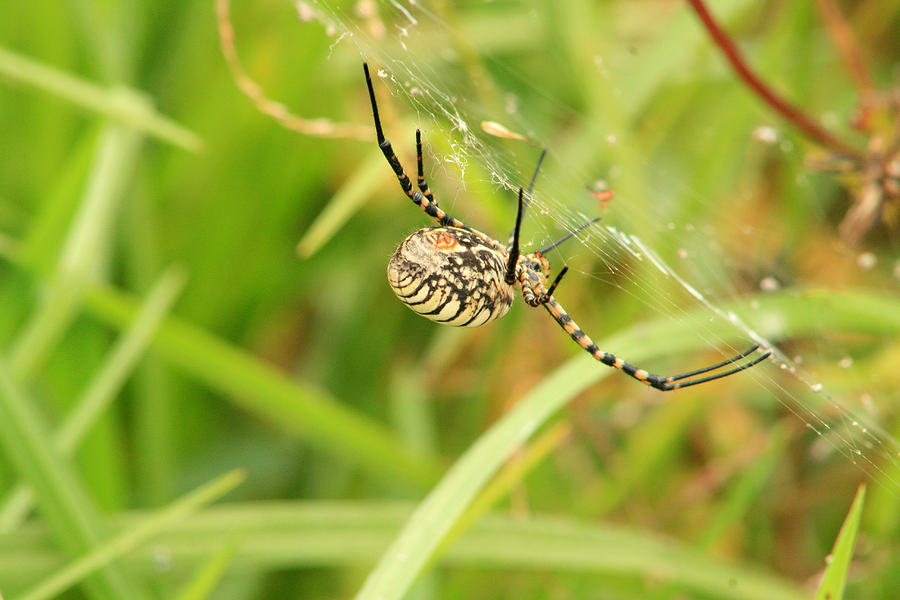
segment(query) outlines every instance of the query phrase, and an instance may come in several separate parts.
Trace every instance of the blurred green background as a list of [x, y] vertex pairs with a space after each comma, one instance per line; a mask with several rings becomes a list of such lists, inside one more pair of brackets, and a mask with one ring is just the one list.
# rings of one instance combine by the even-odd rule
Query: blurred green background
[[[811, 598], [858, 484], [870, 486], [848, 581], [848, 598], [894, 598], [900, 586], [900, 471], [897, 460], [900, 341], [900, 250], [895, 230], [880, 222], [855, 246], [843, 242], [837, 229], [852, 200], [841, 180], [805, 169], [804, 157], [817, 151], [738, 82], [681, 2], [417, 2], [415, 26], [389, 2], [294, 6], [288, 2], [238, 2], [231, 8], [238, 56], [265, 94], [296, 114], [350, 124], [369, 138], [298, 135], [264, 114], [240, 91], [220, 49], [214, 2], [10, 2], [0, 23], [0, 397], [0, 595], [14, 599], [74, 563], [72, 598], [351, 598], [420, 502], [459, 456], [479, 443], [457, 474], [470, 480], [442, 490], [447, 510], [436, 558], [410, 594], [420, 598]], [[618, 194], [602, 212], [605, 223], [638, 235], [718, 305], [734, 310], [804, 370], [803, 380], [767, 363], [742, 376], [664, 396], [589, 360], [546, 315], [517, 301], [508, 318], [476, 330], [441, 328], [397, 303], [384, 278], [385, 263], [398, 242], [427, 220], [405, 200], [376, 146], [360, 65], [412, 61], [450, 94], [464, 95], [470, 127], [491, 116], [551, 148], [545, 176], [573, 210], [598, 213], [584, 181], [606, 178]], [[562, 257], [576, 266], [557, 295], [602, 348], [661, 374], [722, 360], [714, 345], [747, 346], [744, 335], [626, 253], [569, 243]], [[728, 0], [712, 7], [761, 73], [783, 93], [859, 148], [868, 141], [848, 125], [860, 98], [813, 4]], [[407, 169], [413, 166], [412, 129], [425, 128], [431, 187], [455, 217], [502, 237], [510, 228], [514, 203], [473, 163], [463, 187], [442, 158], [459, 139], [445, 120], [431, 121], [389, 80], [375, 79], [386, 129]], [[879, 90], [897, 86], [899, 4], [871, 1], [842, 6]], [[492, 156], [503, 156], [511, 176], [529, 177], [537, 150], [522, 143], [489, 139]], [[538, 430], [507, 460], [517, 416]], [[200, 487], [238, 467], [246, 479], [216, 505], [233, 479]], [[354, 34], [345, 40], [322, 24], [335, 17]], [[72, 561], [111, 548], [96, 569]], [[507, 413], [508, 438], [485, 435]], [[778, 143], [760, 142], [760, 126], [775, 127]], [[838, 405], [876, 425], [865, 432]], [[507, 465], [495, 478], [484, 456]], [[504, 111], [511, 96], [520, 110]]]

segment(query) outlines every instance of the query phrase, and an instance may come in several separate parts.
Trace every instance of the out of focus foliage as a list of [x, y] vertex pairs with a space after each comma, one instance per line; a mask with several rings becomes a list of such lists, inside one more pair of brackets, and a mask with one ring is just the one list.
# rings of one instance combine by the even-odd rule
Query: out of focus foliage
[[[893, 439], [900, 434], [900, 237], [880, 220], [853, 246], [841, 240], [840, 223], [854, 202], [838, 178], [803, 166], [823, 153], [771, 112], [735, 78], [685, 5], [679, 2], [344, 2], [343, 23], [361, 27], [373, 57], [308, 15], [317, 5], [244, 1], [232, 7], [237, 51], [249, 76], [292, 113], [357, 126], [367, 138], [301, 136], [262, 113], [240, 90], [221, 53], [213, 1], [56, 2], [33, 0], [0, 21], [0, 415], [0, 594], [10, 599], [122, 532], [134, 532], [152, 512], [227, 471], [243, 467], [248, 478], [220, 504], [167, 527], [83, 581], [69, 598], [173, 597], [179, 589], [220, 598], [333, 598], [353, 596], [414, 508], [454, 461], [522, 398], [561, 378], [557, 367], [584, 370], [583, 355], [547, 315], [517, 302], [508, 318], [477, 330], [450, 330], [416, 316], [395, 300], [384, 279], [385, 262], [401, 238], [428, 222], [403, 196], [375, 144], [359, 63], [380, 56], [414, 60], [436, 81], [476, 91], [499, 123], [522, 119], [552, 152], [555, 168], [592, 173], [626, 189], [603, 209], [604, 222], [635, 230], [669, 262], [687, 254], [690, 283], [726, 308], [734, 308], [803, 369], [803, 380], [766, 363], [754, 373], [664, 396], [596, 364], [601, 383], [586, 385], [522, 451], [525, 466], [494, 482], [493, 512], [447, 546], [416, 590], [417, 598], [811, 598], [859, 482], [870, 483], [846, 597], [892, 599], [900, 587], [900, 476]], [[861, 98], [813, 4], [728, 0], [712, 7], [760, 73], [799, 106], [853, 143], [866, 144], [850, 125]], [[568, 310], [604, 348], [662, 374], [720, 360], [690, 326], [713, 316], [702, 304], [649, 315], [639, 279], [608, 275], [597, 255], [571, 241], [564, 254], [576, 265], [559, 291]], [[451, 137], [427, 121], [429, 182], [452, 214], [501, 237], [511, 225], [512, 200], [485, 182], [463, 187], [442, 158]], [[871, 0], [842, 7], [878, 88], [887, 96], [898, 83], [900, 4]], [[385, 126], [407, 168], [412, 167], [415, 110], [378, 81]], [[50, 434], [85, 406], [102, 407], [74, 452], [60, 450]], [[878, 426], [866, 434], [833, 408], [837, 402]], [[527, 178], [535, 149], [508, 143]], [[413, 26], [395, 5], [431, 13]], [[17, 491], [22, 482], [35, 490], [36, 509]], [[570, 193], [596, 213], [582, 187]], [[128, 329], [142, 310], [144, 331]], [[660, 299], [680, 300], [673, 286]], [[503, 112], [511, 96], [519, 114]]]

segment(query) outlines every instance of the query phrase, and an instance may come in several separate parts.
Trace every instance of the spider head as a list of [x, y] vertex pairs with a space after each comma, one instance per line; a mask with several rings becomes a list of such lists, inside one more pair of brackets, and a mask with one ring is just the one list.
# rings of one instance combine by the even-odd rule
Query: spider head
[[531, 271], [541, 275], [546, 280], [550, 275], [550, 267], [549, 262], [545, 256], [540, 252], [533, 252], [521, 256], [520, 260], [520, 264]]

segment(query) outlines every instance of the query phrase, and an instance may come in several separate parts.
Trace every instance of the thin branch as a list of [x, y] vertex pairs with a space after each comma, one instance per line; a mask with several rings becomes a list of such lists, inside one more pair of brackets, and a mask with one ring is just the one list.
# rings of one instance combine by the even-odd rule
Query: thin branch
[[221, 49], [237, 85], [244, 94], [253, 101], [259, 111], [275, 119], [287, 128], [306, 135], [327, 138], [345, 138], [367, 140], [371, 138], [370, 128], [350, 123], [337, 123], [327, 119], [308, 119], [294, 115], [282, 104], [268, 99], [259, 85], [250, 78], [244, 69], [238, 57], [234, 42], [235, 34], [231, 21], [229, 0], [216, 0], [216, 10]]
[[806, 135], [820, 144], [838, 153], [856, 157], [862, 156], [859, 151], [835, 137], [797, 108], [778, 95], [769, 87], [750, 69], [732, 40], [720, 27], [709, 12], [702, 0], [687, 0], [696, 13], [714, 41], [724, 54], [740, 78], [759, 96], [770, 106]]
[[874, 88], [873, 79], [867, 67], [855, 38], [846, 20], [843, 16], [835, 0], [817, 0], [816, 4], [819, 10], [822, 20], [850, 75], [859, 90], [860, 102], [860, 114], [854, 125], [863, 130], [868, 129], [872, 108], [870, 101]]

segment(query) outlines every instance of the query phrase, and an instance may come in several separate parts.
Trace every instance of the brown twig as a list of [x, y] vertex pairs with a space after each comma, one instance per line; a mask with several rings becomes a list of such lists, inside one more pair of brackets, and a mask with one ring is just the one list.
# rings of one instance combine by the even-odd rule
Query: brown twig
[[337, 123], [327, 119], [307, 119], [293, 114], [282, 104], [271, 100], [266, 97], [261, 87], [248, 76], [238, 57], [234, 42], [234, 29], [231, 22], [229, 0], [216, 0], [216, 10], [221, 49], [238, 87], [255, 105], [259, 111], [275, 119], [287, 128], [306, 135], [327, 138], [344, 138], [366, 140], [371, 138], [370, 128], [350, 123]]
[[839, 8], [834, 0], [817, 0], [816, 4], [819, 10], [822, 20], [850, 75], [859, 90], [860, 104], [860, 113], [854, 124], [862, 130], [868, 130], [872, 109], [870, 99], [874, 89], [873, 79], [864, 61], [854, 36]]
[[838, 153], [855, 157], [862, 156], [859, 151], [835, 137], [797, 108], [778, 95], [759, 78], [750, 68], [729, 36], [715, 21], [702, 0], [687, 0], [696, 13], [714, 41], [724, 54], [740, 78], [759, 96], [770, 106], [806, 135], [820, 144]]

